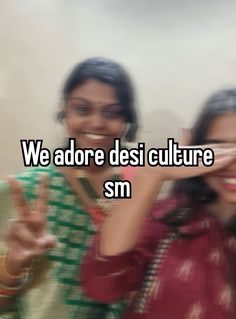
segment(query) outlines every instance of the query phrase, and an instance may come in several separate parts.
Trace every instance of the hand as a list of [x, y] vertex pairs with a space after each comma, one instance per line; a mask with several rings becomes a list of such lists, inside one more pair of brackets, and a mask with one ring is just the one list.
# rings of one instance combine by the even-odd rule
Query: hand
[[[142, 176], [146, 179], [148, 174], [149, 181], [153, 181], [155, 183], [162, 183], [163, 181], [172, 180], [182, 179], [207, 174], [217, 170], [221, 169], [229, 164], [236, 159], [236, 144], [228, 143], [220, 144], [210, 144], [198, 146], [186, 146], [183, 148], [200, 149], [211, 148], [214, 153], [214, 164], [211, 166], [205, 166], [200, 160], [198, 166], [158, 166], [152, 167], [147, 165], [147, 166], [140, 170], [138, 170]], [[181, 146], [178, 147], [181, 149]]]
[[5, 260], [8, 271], [12, 275], [21, 273], [23, 269], [29, 265], [34, 258], [43, 254], [48, 249], [56, 247], [57, 242], [53, 236], [48, 233], [47, 226], [47, 220], [46, 216], [47, 210], [48, 193], [47, 184], [47, 176], [42, 174], [40, 183], [38, 187], [38, 194], [37, 198], [31, 207], [24, 197], [23, 187], [16, 179], [12, 178], [8, 179], [16, 210], [17, 218], [11, 221], [10, 220], [10, 225], [5, 235], [5, 239], [7, 250], [7, 255]]

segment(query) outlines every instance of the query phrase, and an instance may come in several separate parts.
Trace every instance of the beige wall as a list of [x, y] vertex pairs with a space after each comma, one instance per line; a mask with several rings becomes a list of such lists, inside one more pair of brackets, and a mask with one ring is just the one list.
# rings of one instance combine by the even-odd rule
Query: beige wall
[[86, 57], [101, 55], [107, 56], [117, 60], [125, 65], [135, 80], [143, 124], [140, 139], [156, 146], [163, 144], [166, 137], [176, 136], [179, 127], [189, 125], [201, 102], [212, 91], [220, 87], [236, 84], [236, 1], [202, 0], [198, 1], [180, 0], [167, 1], [155, 0], [137, 1], [121, 0], [23, 0], [19, 1], [9, 0], [0, 0], [0, 173], [0, 178], [8, 173], [13, 173], [23, 168], [19, 144], [20, 138], [43, 138], [47, 147], [60, 144], [61, 129], [54, 121], [53, 117], [58, 105], [61, 82], [72, 65]]

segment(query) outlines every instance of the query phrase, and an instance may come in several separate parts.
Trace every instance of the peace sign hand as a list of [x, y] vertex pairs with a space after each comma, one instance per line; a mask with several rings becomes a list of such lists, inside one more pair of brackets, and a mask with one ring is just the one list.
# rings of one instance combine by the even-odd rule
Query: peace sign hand
[[5, 261], [7, 270], [11, 275], [22, 273], [24, 268], [28, 266], [32, 261], [35, 258], [43, 254], [48, 249], [56, 247], [57, 243], [55, 237], [50, 234], [47, 229], [47, 204], [48, 198], [47, 179], [47, 175], [42, 175], [38, 188], [38, 195], [35, 201], [31, 207], [24, 197], [23, 186], [14, 178], [8, 178], [8, 183], [9, 183], [17, 215], [16, 219], [10, 221], [9, 227], [4, 237], [7, 249], [7, 255]]

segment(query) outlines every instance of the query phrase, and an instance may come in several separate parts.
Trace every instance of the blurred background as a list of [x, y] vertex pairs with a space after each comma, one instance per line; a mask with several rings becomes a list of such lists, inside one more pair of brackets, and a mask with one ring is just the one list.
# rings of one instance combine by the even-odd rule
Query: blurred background
[[65, 76], [75, 63], [92, 56], [105, 56], [116, 60], [124, 65], [134, 80], [141, 119], [141, 128], [139, 140], [156, 147], [165, 145], [167, 137], [178, 137], [180, 128], [191, 126], [192, 121], [202, 103], [211, 92], [219, 88], [236, 85], [236, 1], [202, 0], [197, 1], [181, 0], [164, 1], [158, 0], [85, 0], [0, 0], [0, 173], [0, 177], [22, 170], [23, 166], [19, 139], [43, 139], [45, 147], [52, 148], [60, 145], [63, 138], [63, 129], [54, 119], [60, 103], [60, 90]]

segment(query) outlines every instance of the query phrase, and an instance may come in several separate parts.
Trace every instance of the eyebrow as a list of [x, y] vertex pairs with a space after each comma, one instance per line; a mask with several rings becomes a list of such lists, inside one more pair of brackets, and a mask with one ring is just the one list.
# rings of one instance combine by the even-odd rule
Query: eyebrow
[[76, 100], [80, 100], [87, 103], [91, 103], [91, 101], [85, 98], [81, 97], [71, 97], [67, 100], [73, 100], [71, 101]]
[[[95, 103], [93, 102], [92, 101], [82, 97], [72, 97], [68, 99], [70, 100], [74, 101], [73, 100], [77, 101], [78, 100], [86, 103], [93, 104]], [[121, 106], [121, 105], [118, 101], [116, 102], [109, 102], [102, 105], [104, 106]]]

